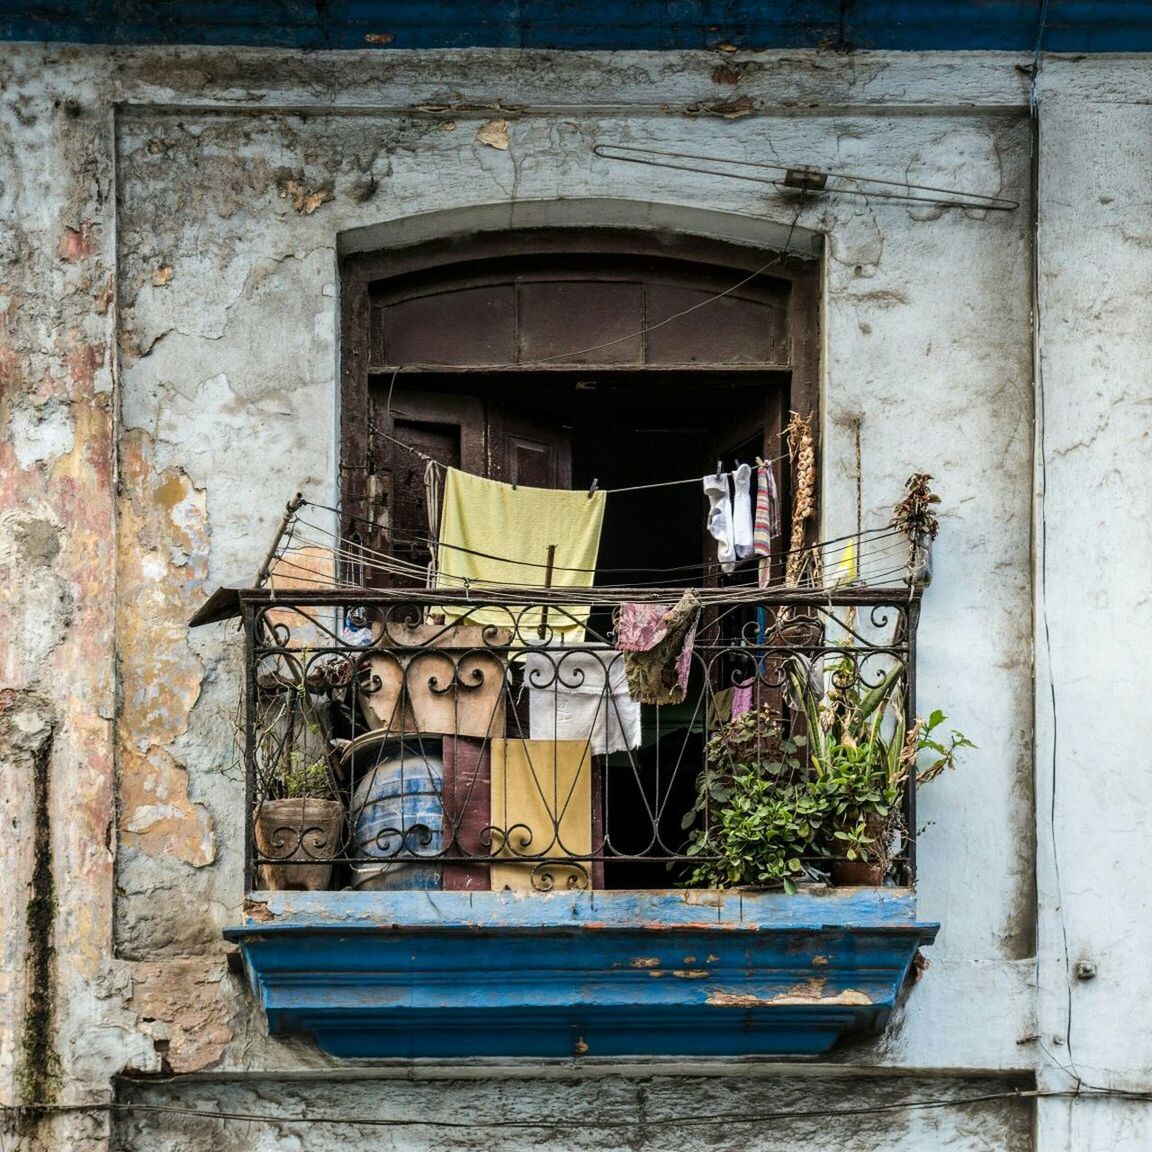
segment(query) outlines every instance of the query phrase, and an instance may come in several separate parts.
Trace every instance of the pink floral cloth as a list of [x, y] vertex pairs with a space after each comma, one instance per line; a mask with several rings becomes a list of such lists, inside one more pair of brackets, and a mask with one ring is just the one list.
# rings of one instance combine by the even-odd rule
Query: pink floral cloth
[[616, 617], [616, 644], [624, 654], [625, 672], [631, 697], [638, 702], [658, 705], [681, 703], [686, 695], [695, 636], [701, 612], [701, 604], [693, 591], [687, 590], [675, 606], [632, 603], [621, 605]]
[[745, 683], [735, 687], [732, 695], [731, 720], [735, 721], [744, 714], [752, 710], [753, 692], [753, 681], [749, 680]]
[[617, 648], [622, 651], [639, 652], [649, 651], [667, 635], [669, 608], [661, 604], [627, 603], [620, 606], [616, 624], [616, 638]]

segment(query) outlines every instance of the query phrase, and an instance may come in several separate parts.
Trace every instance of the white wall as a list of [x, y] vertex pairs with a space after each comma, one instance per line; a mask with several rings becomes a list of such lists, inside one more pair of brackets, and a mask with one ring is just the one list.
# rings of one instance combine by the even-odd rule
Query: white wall
[[[1047, 487], [1038, 534], [1046, 559], [1038, 637], [1037, 834], [1041, 863], [1040, 1034], [1050, 1053], [1042, 1083], [1147, 1091], [1152, 1077], [1147, 956], [1152, 940], [1149, 891], [1143, 882], [1152, 781], [1141, 659], [1152, 634], [1147, 572], [1152, 546], [1147, 500], [1152, 404], [1148, 315], [1152, 213], [1147, 176], [1152, 157], [1151, 87], [1144, 60], [1053, 62], [1042, 76], [1039, 261], [1044, 468], [1037, 481]], [[1052, 1146], [1134, 1149], [1152, 1144], [1152, 1119], [1145, 1104], [1118, 1105], [1091, 1099], [1044, 1108], [1040, 1133]], [[1076, 979], [1079, 962], [1094, 965], [1094, 979]]]
[[[102, 728], [79, 756], [57, 758], [54, 824], [63, 897], [56, 950], [78, 949], [88, 967], [57, 975], [61, 1099], [101, 1092], [121, 1067], [265, 1076], [338, 1066], [304, 1044], [269, 1042], [242, 982], [227, 973], [218, 929], [242, 915], [242, 784], [229, 747], [238, 671], [236, 635], [221, 626], [189, 635], [183, 623], [216, 582], [255, 574], [282, 504], [297, 488], [327, 501], [335, 494], [338, 250], [500, 223], [645, 222], [762, 245], [825, 236], [823, 470], [826, 535], [854, 529], [858, 466], [865, 526], [884, 523], [910, 471], [932, 471], [944, 502], [933, 584], [924, 598], [919, 675], [920, 706], [942, 708], [980, 747], [921, 796], [920, 910], [943, 925], [928, 968], [885, 1038], [837, 1057], [854, 1066], [939, 1075], [894, 1078], [900, 1100], [965, 1092], [956, 1070], [1011, 1086], [1020, 1071], [1062, 1088], [1051, 1069], [1068, 1058], [1063, 916], [1071, 959], [1095, 959], [1100, 975], [1073, 988], [1072, 1054], [1084, 1079], [1138, 1088], [1147, 1081], [1142, 988], [1140, 834], [1150, 801], [1141, 793], [1141, 678], [1128, 675], [1146, 620], [1147, 517], [1139, 516], [1149, 404], [1143, 393], [1149, 138], [1140, 62], [1049, 62], [1041, 77], [1040, 275], [1044, 364], [1048, 646], [1032, 691], [1035, 488], [1031, 314], [1033, 233], [1027, 81], [1009, 57], [750, 55], [737, 88], [713, 80], [714, 54], [528, 55], [495, 52], [328, 56], [218, 50], [104, 52], [8, 46], [1, 63], [10, 98], [0, 128], [13, 178], [5, 187], [21, 235], [7, 249], [8, 293], [34, 305], [10, 310], [0, 334], [16, 357], [5, 402], [15, 441], [8, 511], [31, 516], [22, 493], [39, 486], [62, 552], [15, 574], [10, 595], [33, 619], [50, 577], [66, 581], [80, 602], [114, 604], [120, 699], [115, 738]], [[748, 159], [774, 159], [1005, 196], [1021, 203], [1014, 213], [947, 211], [841, 197], [796, 208], [761, 185], [599, 160], [591, 145], [612, 140]], [[83, 567], [66, 531], [78, 455], [116, 446], [119, 477], [114, 564]], [[1020, 1104], [975, 1120], [964, 1108], [886, 1122], [868, 1137], [875, 1147], [1029, 1148]], [[1039, 1148], [1110, 1147], [1137, 1123], [1130, 1105], [1043, 1103]], [[109, 620], [73, 626], [55, 658], [79, 686], [109, 683]], [[769, 1091], [745, 1066], [661, 1089], [708, 1110], [718, 1097]], [[414, 104], [517, 104], [506, 153], [474, 139], [492, 111], [454, 112], [451, 125], [411, 110]], [[1048, 816], [1052, 723], [1044, 717], [1033, 791], [1033, 706], [1045, 706], [1049, 669], [1057, 690], [1057, 890]], [[142, 1121], [115, 1136], [127, 1147], [210, 1147], [196, 1126], [161, 1138]], [[116, 817], [115, 852], [86, 867], [69, 849]], [[741, 93], [756, 100], [756, 114], [731, 121], [688, 108]], [[518, 1108], [543, 1115], [556, 1089], [531, 1078], [517, 1083]], [[508, 1091], [498, 1074], [470, 1088], [469, 1108], [494, 1109]], [[80, 417], [114, 385], [116, 426], [94, 427]], [[15, 1099], [20, 1042], [0, 1046], [4, 1091]], [[69, 733], [92, 711], [83, 694], [55, 705]], [[1036, 988], [1034, 843], [1040, 838], [1040, 989]], [[17, 1037], [27, 988], [13, 976], [5, 1008]], [[643, 1147], [692, 1147], [695, 1135], [646, 1132]], [[12, 676], [1, 687], [50, 692], [50, 678]], [[88, 509], [114, 492], [110, 473], [81, 498]], [[610, 1086], [631, 1101], [642, 1086], [635, 1070]], [[29, 819], [26, 797], [6, 781], [5, 805]], [[28, 950], [16, 932], [7, 957], [14, 973]], [[818, 1099], [831, 1092], [831, 1073], [812, 1073]], [[112, 751], [118, 767], [118, 814], [109, 791]], [[13, 656], [32, 663], [33, 632]], [[20, 881], [3, 890], [20, 907]]]

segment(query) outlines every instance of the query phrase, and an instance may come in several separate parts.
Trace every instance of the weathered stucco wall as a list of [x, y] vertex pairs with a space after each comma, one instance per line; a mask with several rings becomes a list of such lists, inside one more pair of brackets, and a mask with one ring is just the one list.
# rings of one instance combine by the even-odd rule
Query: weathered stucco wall
[[[6, 848], [0, 884], [3, 961], [0, 965], [0, 1095], [6, 1101], [51, 1099], [64, 1089], [74, 1052], [94, 1015], [91, 987], [111, 959], [113, 813], [114, 613], [114, 406], [112, 370], [114, 237], [111, 121], [106, 104], [77, 99], [89, 69], [60, 69], [51, 81], [5, 59], [0, 122], [0, 423], [0, 653], [0, 791]], [[78, 1137], [91, 1123], [82, 1117], [57, 1126], [59, 1139]]]
[[[1152, 352], [1147, 319], [1152, 280], [1148, 256], [1152, 233], [1146, 174], [1152, 159], [1152, 86], [1143, 60], [1085, 68], [1055, 64], [1048, 73], [1041, 131], [1039, 277], [1041, 313], [1041, 409], [1045, 467], [1037, 481], [1047, 489], [1037, 540], [1042, 547], [1043, 615], [1038, 622], [1037, 840], [1041, 864], [1040, 1033], [1051, 1053], [1042, 1082], [1063, 1088], [1079, 1079], [1095, 1087], [1147, 1092], [1152, 1076], [1146, 956], [1152, 944], [1152, 900], [1143, 876], [1152, 795], [1141, 657], [1152, 637], [1147, 568], [1152, 539], [1146, 499], [1152, 414]], [[1042, 1113], [1041, 1136], [1055, 1146], [1106, 1148], [1127, 1152], [1152, 1146], [1152, 1111], [1143, 1103], [1112, 1104], [1090, 1099], [1049, 1104]]]
[[[471, 1069], [469, 1085], [382, 1083], [344, 1093], [323, 1082], [264, 1083], [265, 1077], [341, 1068], [305, 1043], [270, 1042], [242, 981], [229, 972], [219, 930], [241, 916], [243, 787], [232, 744], [239, 655], [236, 633], [221, 626], [189, 633], [185, 621], [217, 582], [254, 576], [283, 501], [298, 488], [326, 501], [336, 493], [337, 254], [350, 246], [522, 222], [650, 222], [759, 244], [824, 235], [824, 526], [829, 536], [853, 530], [858, 486], [865, 524], [882, 523], [910, 471], [933, 471], [945, 505], [933, 584], [925, 597], [918, 683], [922, 706], [941, 707], [980, 747], [921, 797], [920, 913], [944, 925], [927, 970], [884, 1039], [842, 1053], [841, 1063], [897, 1071], [886, 1091], [905, 1101], [970, 1093], [973, 1084], [948, 1072], [995, 1074], [990, 1091], [1011, 1087], [1010, 1073], [1053, 1068], [1067, 1000], [1058, 905], [1075, 896], [1069, 954], [1102, 956], [1100, 979], [1077, 989], [1076, 1065], [1118, 1072], [1127, 1088], [1147, 1082], [1147, 1053], [1117, 1053], [1141, 952], [1124, 953], [1125, 883], [1095, 890], [1118, 860], [1133, 864], [1146, 805], [1129, 783], [1138, 713], [1134, 689], [1124, 730], [1102, 742], [1096, 728], [1118, 696], [1116, 647], [1098, 643], [1101, 630], [1133, 636], [1139, 565], [1106, 579], [1103, 546], [1129, 531], [1120, 494], [1139, 485], [1141, 325], [1144, 110], [1061, 100], [1062, 83], [1115, 100], [1138, 81], [1118, 64], [1059, 65], [1040, 86], [1045, 164], [1039, 207], [1048, 368], [1048, 577], [1052, 664], [1069, 718], [1058, 747], [1061, 889], [1054, 889], [1049, 825], [1041, 823], [1042, 993], [1036, 996], [1032, 675], [1033, 540], [1032, 217], [1027, 80], [1010, 58], [688, 54], [618, 56], [481, 53], [299, 55], [221, 50], [124, 52], [8, 46], [1, 61], [4, 234], [0, 235], [0, 406], [10, 434], [0, 442], [0, 562], [9, 627], [0, 636], [0, 798], [15, 847], [0, 884], [6, 916], [0, 1028], [0, 1102], [105, 1099], [118, 1072], [242, 1074], [246, 1080], [140, 1090], [148, 1100], [246, 1109], [263, 1099], [326, 1112], [473, 1114], [540, 1120], [560, 1147], [594, 1137], [555, 1134], [557, 1083]], [[844, 198], [795, 207], [759, 186], [596, 159], [591, 145], [615, 140], [751, 159], [774, 158], [1007, 196], [1022, 202], [1016, 213], [933, 211]], [[573, 1108], [676, 1106], [719, 1115], [745, 1096], [769, 1112], [810, 1099], [876, 1100], [879, 1088], [819, 1071], [773, 1087], [734, 1066], [724, 1078], [646, 1081], [636, 1072], [564, 1083]], [[873, 1117], [866, 1147], [1030, 1148], [1028, 1102]], [[17, 1140], [31, 1147], [214, 1147], [208, 1128], [138, 1115], [108, 1133], [104, 1115], [21, 1116]], [[716, 1135], [643, 1122], [595, 1142], [633, 1147], [724, 1147]], [[356, 1128], [323, 1136], [347, 1147], [427, 1147], [427, 1133]], [[238, 1128], [228, 1141], [247, 1148], [305, 1146], [300, 1132]], [[1073, 1121], [1127, 1132], [1131, 1117], [1094, 1100]], [[1068, 1141], [1053, 1101], [1042, 1110], [1041, 1148], [1089, 1147]], [[507, 151], [476, 140], [491, 118], [509, 119]], [[753, 114], [729, 120], [711, 106], [747, 96]], [[1086, 474], [1114, 501], [1081, 502]], [[825, 1147], [859, 1147], [850, 1121]], [[1123, 180], [1103, 179], [1114, 149], [1122, 156]]]
[[[140, 1103], [193, 1105], [202, 1110], [297, 1115], [306, 1109], [317, 1118], [357, 1117], [362, 1123], [250, 1124], [229, 1131], [229, 1147], [241, 1150], [360, 1148], [457, 1152], [497, 1145], [512, 1152], [548, 1147], [582, 1152], [681, 1149], [685, 1152], [741, 1152], [749, 1148], [802, 1152], [812, 1148], [849, 1148], [856, 1152], [915, 1152], [944, 1147], [965, 1152], [1025, 1152], [1031, 1147], [1029, 1102], [1019, 1099], [972, 1101], [1000, 1090], [1011, 1094], [1011, 1084], [957, 1076], [943, 1084], [935, 1078], [838, 1075], [814, 1081], [811, 1076], [777, 1069], [767, 1076], [729, 1079], [644, 1074], [573, 1079], [563, 1074], [514, 1076], [504, 1080], [446, 1079], [327, 1083], [273, 1080], [258, 1087], [205, 1083], [174, 1092], [164, 1088], [132, 1088], [125, 1096]], [[198, 1152], [220, 1138], [220, 1124], [209, 1120], [136, 1116], [118, 1125], [118, 1147], [127, 1152]], [[916, 1100], [964, 1100], [959, 1125], [952, 1110], [915, 1107]], [[812, 1111], [814, 1083], [819, 1085], [819, 1115], [785, 1118], [779, 1114]]]

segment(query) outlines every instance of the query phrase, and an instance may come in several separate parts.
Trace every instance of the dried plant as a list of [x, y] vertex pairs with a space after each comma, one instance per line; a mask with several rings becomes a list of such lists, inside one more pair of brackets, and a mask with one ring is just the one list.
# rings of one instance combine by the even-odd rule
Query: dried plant
[[790, 546], [786, 564], [785, 581], [787, 586], [794, 587], [800, 584], [806, 569], [810, 570], [813, 585], [822, 583], [822, 576], [819, 552], [805, 546], [808, 522], [815, 517], [816, 475], [814, 441], [810, 419], [792, 411], [789, 423], [785, 431], [789, 457], [793, 470], [793, 504]]
[[934, 541], [940, 527], [932, 506], [940, 503], [940, 499], [930, 488], [931, 475], [926, 473], [913, 473], [905, 483], [905, 496], [895, 507], [891, 524], [907, 534], [913, 542], [925, 535]]

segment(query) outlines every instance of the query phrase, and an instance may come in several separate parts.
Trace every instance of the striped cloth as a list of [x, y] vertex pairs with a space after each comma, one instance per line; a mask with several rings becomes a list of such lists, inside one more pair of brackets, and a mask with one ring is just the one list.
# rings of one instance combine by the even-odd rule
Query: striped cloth
[[770, 466], [761, 462], [757, 468], [757, 491], [754, 521], [754, 555], [770, 559], [772, 538], [781, 532], [779, 500], [773, 471]]

